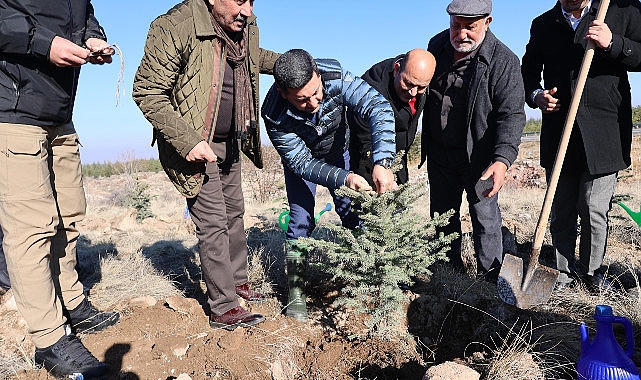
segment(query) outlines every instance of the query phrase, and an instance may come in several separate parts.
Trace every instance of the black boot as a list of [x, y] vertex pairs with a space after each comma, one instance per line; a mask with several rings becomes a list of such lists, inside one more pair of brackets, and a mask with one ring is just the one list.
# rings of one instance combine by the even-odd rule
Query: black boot
[[88, 334], [97, 332], [115, 324], [119, 321], [120, 315], [116, 312], [103, 312], [98, 310], [89, 302], [87, 298], [84, 298], [80, 305], [73, 310], [69, 310], [68, 315], [72, 329], [75, 334]]
[[105, 374], [106, 370], [106, 366], [94, 357], [74, 334], [68, 332], [68, 335], [63, 336], [54, 344], [45, 348], [36, 348], [35, 353], [34, 360], [36, 364], [41, 365], [52, 375], [58, 377], [65, 377], [78, 378], [73, 376], [75, 374], [82, 374], [85, 379], [89, 379], [99, 377]]

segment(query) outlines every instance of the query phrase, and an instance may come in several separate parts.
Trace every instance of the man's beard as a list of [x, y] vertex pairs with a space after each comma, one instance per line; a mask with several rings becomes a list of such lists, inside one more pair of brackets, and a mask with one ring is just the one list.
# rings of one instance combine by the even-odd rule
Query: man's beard
[[464, 40], [451, 43], [453, 47], [457, 52], [462, 53], [469, 53], [474, 51], [481, 45], [486, 35], [485, 33], [482, 38], [478, 41], [474, 41], [469, 38], [467, 38]]

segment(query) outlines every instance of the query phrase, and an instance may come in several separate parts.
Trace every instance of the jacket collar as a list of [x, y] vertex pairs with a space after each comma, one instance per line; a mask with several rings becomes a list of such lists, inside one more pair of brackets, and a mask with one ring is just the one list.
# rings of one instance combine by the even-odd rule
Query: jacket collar
[[484, 40], [478, 50], [477, 55], [479, 61], [482, 61], [489, 65], [495, 50], [495, 46], [498, 40], [489, 28]]
[[[207, 4], [207, 0], [188, 0], [191, 1], [191, 6], [193, 14], [196, 36], [199, 37], [208, 37], [215, 36], [216, 34], [211, 23], [210, 13]], [[255, 23], [256, 17], [253, 13], [247, 20], [246, 26]]]

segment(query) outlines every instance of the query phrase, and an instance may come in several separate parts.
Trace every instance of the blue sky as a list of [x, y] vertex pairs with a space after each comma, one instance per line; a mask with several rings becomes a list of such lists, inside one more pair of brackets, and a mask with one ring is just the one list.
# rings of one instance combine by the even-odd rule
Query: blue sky
[[[356, 75], [360, 75], [374, 63], [418, 47], [425, 48], [429, 38], [448, 27], [449, 18], [444, 9], [451, 0], [400, 0], [392, 1], [338, 0], [310, 1], [276, 0], [255, 0], [254, 7], [260, 28], [262, 47], [279, 52], [294, 48], [304, 48], [317, 58], [335, 58]], [[132, 81], [141, 58], [149, 25], [153, 20], [176, 4], [178, 0], [92, 0], [97, 16], [107, 33], [110, 42], [119, 44], [125, 59], [125, 74], [121, 89], [120, 105], [116, 106], [115, 92], [119, 68], [118, 56], [111, 65], [99, 66], [85, 65], [82, 70], [74, 116], [74, 121], [82, 143], [81, 156], [84, 163], [114, 161], [132, 154], [138, 158], [158, 157], [156, 148], [150, 146], [152, 129], [131, 98]], [[521, 58], [524, 52], [532, 19], [555, 5], [555, 0], [523, 1], [494, 0], [493, 6], [491, 30]], [[630, 74], [634, 105], [641, 104], [641, 73]], [[263, 75], [261, 79], [261, 100], [272, 82], [271, 77]], [[539, 117], [538, 111], [528, 111], [528, 117]]]

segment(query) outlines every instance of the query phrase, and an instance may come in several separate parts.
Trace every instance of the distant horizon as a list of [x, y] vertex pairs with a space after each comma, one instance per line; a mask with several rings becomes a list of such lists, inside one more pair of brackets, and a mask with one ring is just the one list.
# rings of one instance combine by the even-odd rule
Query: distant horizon
[[[359, 0], [346, 1], [326, 0], [320, 7], [317, 3], [288, 0], [280, 0], [276, 6], [266, 0], [258, 0], [253, 4], [260, 28], [261, 47], [278, 52], [283, 52], [292, 48], [303, 48], [317, 58], [335, 58], [354, 75], [360, 75], [375, 63], [416, 48], [425, 48], [430, 38], [449, 26], [449, 15], [444, 11], [451, 0], [435, 0], [427, 1], [405, 0], [382, 4]], [[110, 43], [118, 43], [124, 57], [124, 79], [120, 84], [120, 103], [117, 107], [115, 95], [121, 56], [115, 56], [113, 64], [101, 66], [85, 65], [81, 71], [73, 119], [81, 141], [81, 159], [86, 163], [113, 161], [131, 151], [143, 158], [157, 158], [157, 148], [151, 146], [152, 128], [131, 98], [133, 79], [141, 58], [150, 22], [180, 2], [176, 0], [139, 1], [111, 0], [92, 0], [96, 16], [106, 32]], [[516, 2], [505, 0], [493, 0], [493, 20], [489, 29], [521, 59], [524, 52], [532, 19], [554, 6], [556, 0], [529, 2]], [[641, 104], [641, 73], [630, 73], [633, 106]], [[260, 75], [260, 96], [261, 102], [273, 81], [269, 75]], [[527, 118], [540, 119], [540, 112], [525, 106]], [[263, 127], [263, 144], [268, 140]]]

